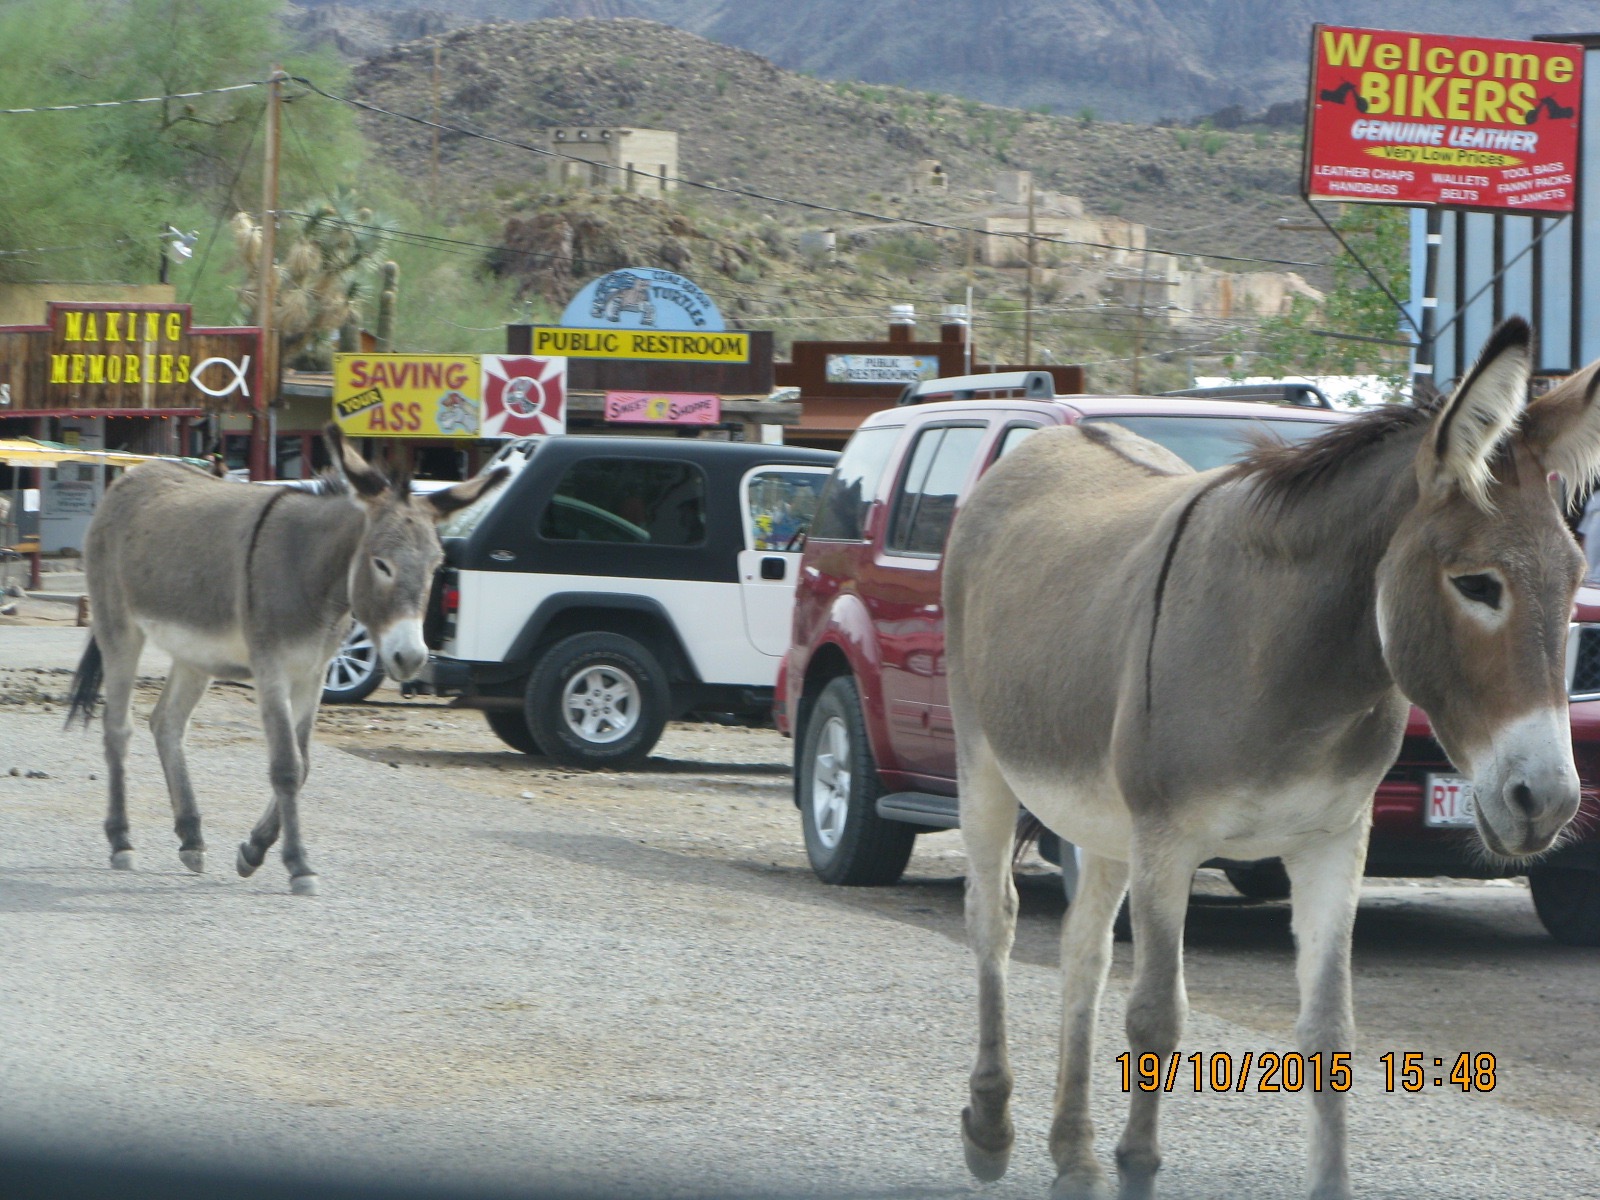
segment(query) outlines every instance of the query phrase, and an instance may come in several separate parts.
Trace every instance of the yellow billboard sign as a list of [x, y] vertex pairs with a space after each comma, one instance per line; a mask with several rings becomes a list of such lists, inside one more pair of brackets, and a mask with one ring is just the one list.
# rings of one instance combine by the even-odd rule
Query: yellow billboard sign
[[628, 359], [738, 363], [748, 362], [750, 354], [749, 334], [740, 332], [685, 332], [642, 329], [599, 329], [556, 327], [534, 327], [531, 354], [541, 357]]
[[457, 438], [478, 438], [481, 426], [481, 373], [478, 355], [335, 354], [334, 359], [333, 409], [336, 422], [350, 436]]

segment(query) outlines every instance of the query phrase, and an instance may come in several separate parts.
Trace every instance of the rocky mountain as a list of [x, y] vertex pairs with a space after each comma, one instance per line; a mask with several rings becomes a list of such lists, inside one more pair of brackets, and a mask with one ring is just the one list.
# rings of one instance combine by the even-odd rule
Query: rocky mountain
[[[780, 66], [828, 77], [951, 93], [1015, 107], [1049, 106], [1062, 114], [1091, 109], [1103, 118], [1149, 121], [1165, 116], [1188, 118], [1236, 104], [1255, 110], [1303, 96], [1310, 24], [1319, 22], [1515, 37], [1588, 30], [1595, 22], [1595, 6], [1583, 0], [1169, 0], [844, 0], [570, 0], [427, 0], [447, 20], [641, 17], [692, 31], [715, 41], [755, 51]], [[380, 9], [404, 8], [404, 0], [341, 0], [346, 7]], [[299, 0], [305, 8], [324, 7], [315, 0]]]

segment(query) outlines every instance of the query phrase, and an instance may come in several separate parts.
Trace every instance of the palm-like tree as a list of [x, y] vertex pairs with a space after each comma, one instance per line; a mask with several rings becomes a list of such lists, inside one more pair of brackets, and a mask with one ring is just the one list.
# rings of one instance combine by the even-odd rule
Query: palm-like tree
[[[313, 204], [308, 212], [295, 214], [278, 259], [274, 323], [281, 337], [281, 362], [296, 369], [327, 370], [331, 364], [331, 334], [361, 322], [364, 302], [371, 291], [369, 276], [385, 267], [380, 256], [390, 229], [367, 208], [360, 206], [342, 189], [335, 197]], [[259, 300], [259, 270], [262, 235], [260, 226], [248, 213], [239, 212], [232, 221], [235, 244], [249, 273], [247, 282], [236, 290], [242, 307], [251, 317], [257, 313]]]

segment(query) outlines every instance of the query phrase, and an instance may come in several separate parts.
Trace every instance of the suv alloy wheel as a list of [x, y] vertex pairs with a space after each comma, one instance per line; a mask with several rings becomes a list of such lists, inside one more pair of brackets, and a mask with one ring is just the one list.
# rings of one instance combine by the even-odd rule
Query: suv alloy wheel
[[642, 762], [657, 743], [666, 723], [671, 699], [664, 671], [651, 651], [633, 638], [611, 633], [583, 633], [567, 638], [547, 651], [533, 672], [525, 694], [525, 717], [535, 743], [555, 761], [574, 768], [632, 767]]
[[354, 703], [365, 699], [383, 682], [385, 675], [378, 658], [378, 651], [370, 632], [358, 621], [353, 620], [334, 657], [327, 664], [322, 699], [323, 703]]
[[805, 845], [813, 870], [826, 883], [855, 886], [893, 885], [903, 873], [914, 847], [916, 832], [913, 826], [880, 818], [875, 805], [881, 791], [854, 680], [843, 675], [830, 681], [821, 693], [808, 720], [798, 782]]

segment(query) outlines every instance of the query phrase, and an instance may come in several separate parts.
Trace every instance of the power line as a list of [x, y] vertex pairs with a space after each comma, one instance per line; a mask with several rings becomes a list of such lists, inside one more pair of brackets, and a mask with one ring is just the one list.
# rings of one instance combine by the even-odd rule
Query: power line
[[265, 81], [253, 81], [245, 83], [214, 88], [156, 96], [93, 102], [85, 102], [69, 104], [0, 109], [0, 115], [17, 115], [52, 112], [58, 112], [113, 108], [226, 93], [263, 86]]
[[[669, 182], [712, 192], [832, 214], [851, 216], [880, 223], [902, 224], [957, 233], [1031, 240], [1037, 243], [1136, 253], [1144, 253], [1146, 248], [1007, 231], [993, 231], [905, 216], [897, 216], [825, 204], [688, 179], [684, 177], [654, 174], [631, 166], [612, 166], [472, 128], [433, 121], [419, 115], [397, 112], [363, 100], [328, 92], [303, 76], [289, 77], [327, 99], [385, 116], [522, 150], [539, 156], [601, 166], [616, 173], [642, 177], [658, 184]], [[1151, 251], [1175, 257], [1313, 268], [1322, 264], [1294, 260], [1163, 249]]]

